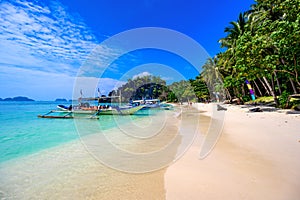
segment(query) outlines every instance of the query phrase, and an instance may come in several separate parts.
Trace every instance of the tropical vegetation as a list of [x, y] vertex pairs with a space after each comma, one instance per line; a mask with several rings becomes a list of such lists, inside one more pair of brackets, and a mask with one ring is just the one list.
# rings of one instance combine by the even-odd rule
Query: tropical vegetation
[[250, 100], [249, 92], [244, 81], [247, 80], [251, 83], [257, 97], [266, 96], [272, 96], [277, 106], [282, 106], [286, 105], [287, 96], [300, 92], [300, 79], [299, 75], [300, 69], [299, 61], [300, 53], [300, 0], [256, 0], [256, 4], [252, 5], [249, 10], [239, 15], [237, 21], [230, 22], [228, 27], [225, 28], [226, 37], [219, 40], [221, 47], [225, 48], [225, 51], [218, 54], [214, 59], [214, 61], [208, 60], [202, 74], [208, 81], [214, 80], [210, 77], [212, 73], [219, 73], [224, 83], [225, 94], [228, 99], [237, 98], [246, 101]]
[[108, 96], [115, 96], [122, 95], [122, 101], [127, 102], [131, 100], [152, 99], [159, 99], [162, 101], [176, 102], [195, 101], [199, 100], [202, 98], [208, 98], [209, 94], [206, 85], [203, 80], [198, 77], [194, 80], [193, 79], [189, 80], [184, 80], [177, 82], [175, 82], [170, 85], [166, 86], [166, 81], [157, 76], [147, 75], [148, 76], [137, 77], [132, 79], [128, 79], [126, 83], [117, 89], [110, 92]]
[[148, 75], [146, 76], [139, 76], [135, 78], [131, 79], [128, 79], [126, 83], [120, 87], [115, 90], [111, 91], [108, 96], [114, 96], [121, 95], [122, 97], [122, 101], [127, 101], [139, 99], [154, 99], [159, 98], [162, 100], [167, 100], [167, 95], [168, 89], [166, 85], [166, 81], [157, 76]]
[[232, 21], [224, 30], [226, 36], [218, 41], [224, 50], [209, 60], [202, 66], [202, 72], [194, 79], [172, 83], [171, 85], [167, 86], [165, 81], [159, 77], [151, 76], [139, 77], [135, 79], [129, 79], [127, 83], [118, 89], [115, 93], [121, 93], [127, 99], [133, 98], [137, 99], [146, 98], [158, 98], [169, 101], [201, 101], [225, 99], [231, 100], [238, 99], [242, 102], [251, 101], [249, 91], [245, 82], [248, 81], [252, 87], [256, 97], [262, 97], [271, 96], [276, 106], [284, 107], [288, 107], [288, 102], [291, 94], [297, 94], [300, 90], [300, 65], [299, 61], [300, 55], [300, 0], [256, 0], [256, 3], [250, 7], [248, 11], [239, 14], [237, 21]]

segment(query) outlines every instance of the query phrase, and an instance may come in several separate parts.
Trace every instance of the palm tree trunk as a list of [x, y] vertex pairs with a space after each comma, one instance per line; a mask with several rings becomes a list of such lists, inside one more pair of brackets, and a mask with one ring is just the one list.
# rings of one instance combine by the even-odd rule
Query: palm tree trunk
[[274, 95], [274, 93], [270, 84], [266, 78], [267, 77], [263, 77], [263, 79], [268, 89], [269, 92], [270, 90], [270, 93], [273, 97]]
[[260, 81], [264, 88], [266, 92], [269, 96], [271, 95], [270, 92], [264, 82], [259, 78], [257, 79]]
[[272, 74], [271, 75], [271, 84], [272, 92], [276, 95], [275, 85], [274, 80], [274, 78]]
[[294, 60], [295, 72], [295, 80], [298, 86], [300, 86], [300, 82], [298, 80], [298, 76], [297, 63], [297, 59], [295, 53], [293, 56]]
[[[279, 104], [278, 105], [278, 100], [274, 90], [273, 90], [271, 86], [266, 78], [267, 77], [263, 77], [263, 79], [265, 82], [267, 86], [270, 91], [272, 96], [273, 96], [274, 100], [274, 101], [277, 107]], [[273, 85], [274, 87], [274, 84]]]
[[232, 98], [228, 89], [227, 88], [223, 88], [225, 89], [226, 96], [229, 97], [230, 100], [232, 100]]
[[257, 89], [261, 97], [262, 95], [263, 97], [262, 93], [255, 80], [253, 80], [253, 82]]
[[244, 86], [242, 88], [242, 96], [246, 96]]
[[289, 77], [289, 80], [291, 84], [293, 89], [293, 93], [296, 94], [297, 94], [297, 90], [294, 84], [292, 79]]
[[279, 93], [281, 96], [282, 93], [280, 85], [276, 72], [274, 70], [274, 74], [276, 81]]
[[237, 97], [238, 97], [238, 92], [236, 88], [234, 86], [233, 90], [234, 96]]

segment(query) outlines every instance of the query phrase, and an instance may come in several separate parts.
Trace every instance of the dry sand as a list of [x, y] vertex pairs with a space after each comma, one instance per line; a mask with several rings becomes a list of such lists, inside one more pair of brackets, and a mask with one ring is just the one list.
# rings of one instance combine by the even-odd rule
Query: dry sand
[[[194, 142], [181, 158], [168, 167], [153, 172], [138, 174], [125, 173], [111, 169], [100, 163], [89, 154], [80, 142], [73, 142], [32, 155], [5, 163], [0, 165], [0, 199], [146, 199], [168, 199], [173, 200], [180, 199], [269, 199], [296, 200], [300, 199], [300, 116], [294, 115], [287, 115], [280, 113], [247, 113], [242, 109], [235, 107], [230, 107], [226, 112], [223, 132], [212, 152], [203, 160], [199, 160], [199, 154], [209, 123], [209, 118], [200, 116], [200, 129]], [[164, 141], [172, 139], [178, 127], [183, 126], [189, 127], [199, 119], [199, 112], [186, 106], [182, 115], [168, 115], [163, 131], [168, 134], [157, 140], [152, 139], [160, 148]], [[135, 146], [130, 145], [127, 140], [124, 147], [132, 151], [147, 152], [148, 143], [142, 142]], [[202, 111], [204, 115], [211, 116], [211, 105], [198, 104], [197, 107]], [[182, 124], [180, 120], [183, 114], [187, 117], [186, 123]], [[112, 129], [109, 133], [117, 133], [118, 129]], [[150, 145], [150, 151], [156, 148]], [[173, 152], [173, 159], [177, 154]], [[111, 140], [117, 140], [113, 136]]]
[[[253, 113], [247, 113], [246, 110], [230, 106], [226, 112], [224, 124], [223, 132], [217, 144], [209, 156], [202, 160], [198, 160], [203, 137], [200, 135], [193, 145], [180, 160], [168, 168], [165, 175], [166, 199], [173, 199], [245, 199], [296, 200], [300, 199], [300, 116], [273, 112]], [[209, 111], [205, 113], [211, 116], [211, 105], [196, 105], [200, 110]]]

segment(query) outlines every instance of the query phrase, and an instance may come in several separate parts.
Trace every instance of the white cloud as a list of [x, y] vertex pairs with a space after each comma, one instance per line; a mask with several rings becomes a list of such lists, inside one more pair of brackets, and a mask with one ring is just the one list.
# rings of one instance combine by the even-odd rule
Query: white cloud
[[134, 75], [132, 79], [135, 79], [139, 77], [143, 77], [152, 75], [152, 74], [146, 71], [144, 72], [142, 72], [136, 75]]
[[[81, 76], [91, 76], [89, 77], [83, 77], [89, 84], [93, 84], [97, 81], [102, 80], [94, 77], [100, 77], [100, 73], [95, 74], [95, 70], [102, 70], [110, 56], [116, 55], [117, 50], [98, 45], [98, 41], [89, 28], [78, 14], [70, 14], [67, 8], [55, 0], [49, 1], [47, 5], [41, 1], [30, 1], [17, 0], [13, 1], [0, 1], [0, 81], [1, 97], [6, 97], [20, 95], [30, 96], [32, 98], [43, 100], [50, 100], [57, 97], [72, 98], [73, 86], [76, 75]], [[119, 81], [112, 79], [105, 79], [104, 84], [100, 85], [102, 90], [108, 93]], [[88, 95], [92, 95], [92, 90], [85, 86], [84, 89]], [[85, 65], [84, 70], [78, 72], [80, 65]], [[96, 55], [91, 54], [92, 50], [96, 48]]]
[[[121, 55], [121, 51], [118, 46], [113, 47], [101, 45], [91, 30], [80, 16], [75, 13], [70, 14], [67, 8], [56, 0], [48, 1], [47, 5], [42, 1], [33, 1], [14, 0], [10, 1], [0, 1], [0, 63], [4, 64], [20, 66], [24, 68], [56, 73], [65, 73], [71, 75], [75, 75], [80, 66], [83, 66], [78, 74], [80, 76], [91, 76], [98, 77], [112, 61], [112, 58], [116, 59]], [[119, 73], [120, 66], [111, 65], [108, 69], [110, 72]]]
[[22, 66], [28, 68], [38, 68], [43, 71], [57, 72], [65, 71], [65, 73], [74, 74], [75, 71], [85, 59], [88, 54], [95, 48], [98, 42], [90, 30], [79, 16], [75, 17], [69, 14], [63, 5], [53, 0], [48, 7], [25, 1], [16, 1], [14, 2], [0, 2], [0, 62], [3, 63]]

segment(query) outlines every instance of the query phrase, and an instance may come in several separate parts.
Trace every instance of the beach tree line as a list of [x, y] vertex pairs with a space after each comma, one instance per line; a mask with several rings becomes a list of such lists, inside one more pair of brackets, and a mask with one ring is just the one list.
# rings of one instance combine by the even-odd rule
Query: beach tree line
[[127, 82], [115, 90], [111, 91], [108, 95], [109, 96], [118, 96], [118, 95], [122, 96], [122, 101], [127, 102], [131, 100], [151, 99], [155, 99], [160, 98], [161, 100], [165, 100], [167, 99], [168, 89], [166, 85], [166, 81], [157, 76], [147, 75], [148, 76], [143, 76], [134, 78], [132, 79], [128, 79]]
[[249, 92], [244, 81], [248, 80], [252, 86], [257, 97], [264, 96], [272, 96], [277, 106], [281, 106], [285, 105], [289, 95], [299, 93], [300, 89], [300, 79], [299, 75], [300, 71], [299, 59], [300, 55], [300, 0], [256, 0], [256, 3], [247, 11], [239, 15], [237, 21], [230, 22], [228, 27], [225, 28], [226, 37], [219, 39], [221, 45], [225, 50], [206, 62], [203, 68], [201, 75], [208, 83], [213, 80], [217, 76], [223, 80], [225, 93], [228, 99], [239, 98], [244, 101], [250, 100]]
[[158, 76], [148, 75], [147, 76], [137, 77], [133, 79], [128, 79], [127, 82], [115, 90], [111, 91], [107, 96], [122, 96], [122, 102], [128, 102], [131, 100], [154, 99], [159, 99], [162, 101], [174, 102], [178, 102], [197, 101], [206, 99], [210, 96], [206, 85], [203, 79], [199, 75], [194, 79], [187, 80], [183, 80], [167, 85], [165, 80], [164, 80]]
[[206, 101], [215, 100], [216, 94], [220, 95], [221, 99], [226, 99], [231, 101], [237, 99], [242, 102], [251, 101], [249, 91], [246, 83], [250, 83], [254, 91], [256, 97], [260, 97], [271, 96], [278, 107], [288, 107], [287, 102], [291, 94], [296, 94], [300, 92], [300, 66], [299, 62], [300, 54], [300, 0], [256, 0], [256, 3], [252, 5], [248, 11], [239, 14], [236, 21], [229, 22], [229, 24], [224, 30], [226, 36], [218, 41], [224, 50], [212, 58], [209, 58], [203, 66], [200, 74], [194, 79], [178, 81], [167, 86], [165, 81], [159, 77], [153, 76], [138, 77], [134, 79], [129, 79], [128, 82], [116, 90], [111, 92], [110, 95], [122, 93], [124, 100], [135, 99], [149, 99], [158, 98], [162, 100], [175, 102], [188, 101]]

